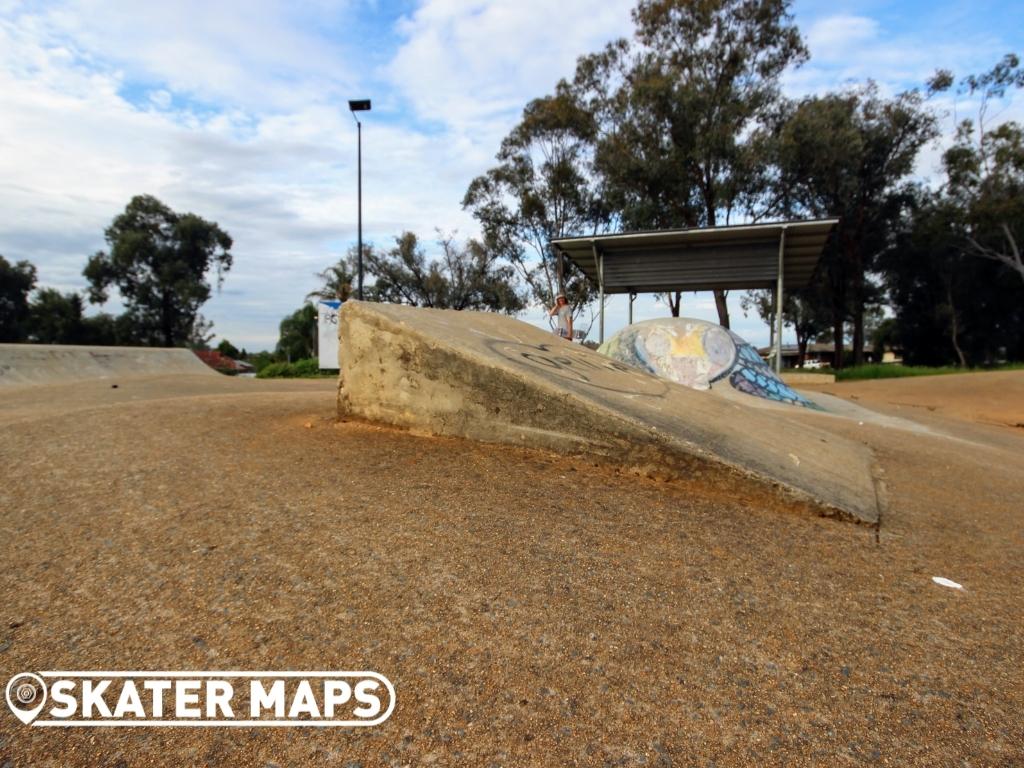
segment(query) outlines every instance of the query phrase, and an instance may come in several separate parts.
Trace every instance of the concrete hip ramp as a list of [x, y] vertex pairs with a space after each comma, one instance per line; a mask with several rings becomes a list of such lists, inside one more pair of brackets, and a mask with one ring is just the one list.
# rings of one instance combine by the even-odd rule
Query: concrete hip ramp
[[177, 374], [218, 374], [201, 361], [191, 350], [178, 348], [118, 347], [28, 344], [0, 344], [0, 387], [37, 385], [116, 377], [121, 378], [150, 375]]
[[792, 416], [792, 406], [763, 403], [747, 406], [738, 398], [691, 390], [561, 339], [525, 323], [498, 314], [425, 309], [351, 301], [342, 306], [339, 318], [339, 416], [382, 422], [427, 434], [450, 435], [600, 457], [642, 472], [733, 483], [750, 481], [773, 493], [814, 505], [823, 512], [875, 525], [880, 513], [870, 449]]

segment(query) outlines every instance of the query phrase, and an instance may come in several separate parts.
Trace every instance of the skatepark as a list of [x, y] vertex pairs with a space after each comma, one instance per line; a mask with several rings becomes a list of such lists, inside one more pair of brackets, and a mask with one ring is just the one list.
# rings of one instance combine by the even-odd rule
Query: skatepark
[[1012, 765], [1023, 759], [1020, 510], [1024, 491], [1024, 371], [819, 385], [799, 391], [822, 410], [762, 400], [722, 389], [694, 391], [497, 315], [455, 323], [449, 313], [350, 302], [341, 327], [342, 380], [242, 380], [213, 373], [178, 350], [0, 349], [0, 452], [7, 480], [0, 487], [5, 602], [0, 647], [6, 669], [373, 669], [389, 676], [398, 697], [390, 720], [372, 729], [32, 729], [8, 718], [0, 722], [0, 743], [25, 765], [60, 764], [445, 765], [561, 765], [948, 764]]

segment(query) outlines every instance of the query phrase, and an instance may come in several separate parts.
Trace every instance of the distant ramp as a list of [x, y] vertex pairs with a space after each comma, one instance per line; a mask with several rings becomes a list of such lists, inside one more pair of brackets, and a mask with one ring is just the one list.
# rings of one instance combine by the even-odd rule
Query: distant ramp
[[83, 380], [171, 374], [218, 375], [190, 350], [178, 348], [121, 347], [27, 344], [0, 344], [0, 387], [52, 384]]
[[879, 518], [879, 498], [873, 473], [873, 457], [868, 447], [807, 423], [807, 410], [744, 396], [730, 397], [690, 389], [561, 339], [525, 323], [493, 313], [459, 312], [349, 301], [339, 313], [339, 415], [379, 421], [420, 431], [542, 448], [570, 454], [593, 454], [641, 471], [664, 473], [726, 488], [739, 481], [752, 481], [767, 491], [809, 502], [826, 512], [875, 525]]

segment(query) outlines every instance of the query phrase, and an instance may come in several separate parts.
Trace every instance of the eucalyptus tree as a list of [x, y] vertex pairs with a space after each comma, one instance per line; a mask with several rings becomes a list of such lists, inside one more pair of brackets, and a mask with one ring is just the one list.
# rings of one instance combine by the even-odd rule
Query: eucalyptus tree
[[480, 241], [471, 239], [462, 245], [451, 235], [439, 235], [440, 258], [430, 259], [414, 233], [407, 231], [395, 238], [395, 246], [388, 250], [372, 249], [365, 258], [367, 271], [374, 281], [368, 293], [374, 300], [440, 309], [491, 311], [513, 314], [525, 308], [523, 298], [517, 289], [514, 269], [493, 249], [486, 248]]
[[865, 338], [865, 307], [873, 292], [867, 276], [874, 270], [878, 255], [891, 245], [903, 211], [914, 196], [910, 180], [920, 149], [937, 135], [935, 114], [924, 104], [924, 96], [914, 89], [885, 99], [872, 82], [845, 92], [805, 98], [793, 105], [774, 145], [779, 187], [785, 190], [785, 203], [791, 213], [818, 217], [838, 216], [840, 220], [835, 237], [827, 247], [823, 259], [824, 277], [829, 291], [837, 368], [842, 366], [847, 319], [851, 320], [854, 362], [862, 363]]
[[208, 274], [214, 271], [219, 288], [225, 274], [232, 267], [232, 238], [216, 224], [191, 213], [177, 213], [156, 198], [148, 195], [133, 197], [104, 233], [110, 250], [97, 252], [88, 261], [83, 273], [89, 282], [89, 299], [94, 303], [104, 303], [112, 286], [117, 288], [136, 327], [139, 340], [144, 343], [180, 346], [205, 336], [209, 328], [199, 314], [199, 309], [212, 294]]
[[563, 276], [558, 274], [558, 260], [549, 247], [552, 240], [568, 236], [593, 234], [601, 230], [607, 218], [597, 194], [590, 169], [592, 160], [595, 126], [593, 116], [579, 104], [565, 82], [558, 85], [554, 94], [531, 101], [524, 110], [521, 120], [502, 142], [496, 157], [498, 164], [470, 183], [462, 204], [481, 223], [483, 247], [511, 263], [527, 285], [530, 300], [550, 307], [563, 282], [568, 299], [577, 311], [592, 301], [593, 291], [583, 274], [567, 263]]
[[[622, 229], [710, 226], [758, 219], [777, 210], [761, 168], [761, 144], [751, 139], [778, 111], [780, 77], [787, 68], [800, 65], [808, 55], [790, 11], [790, 0], [641, 0], [633, 12], [634, 36], [611, 43], [603, 51], [580, 59], [572, 86], [577, 99], [596, 120], [594, 164], [602, 200]], [[714, 293], [721, 324], [730, 325], [725, 291]], [[669, 298], [674, 314], [678, 312], [678, 295]]]

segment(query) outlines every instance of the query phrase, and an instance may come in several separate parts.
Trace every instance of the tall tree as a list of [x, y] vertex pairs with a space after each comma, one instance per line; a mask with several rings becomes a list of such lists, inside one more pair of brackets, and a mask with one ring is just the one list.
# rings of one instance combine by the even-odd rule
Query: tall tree
[[890, 99], [882, 98], [873, 82], [864, 87], [837, 94], [806, 98], [794, 105], [775, 145], [778, 182], [790, 211], [799, 215], [840, 216], [837, 234], [826, 250], [823, 260], [824, 276], [831, 295], [833, 332], [836, 366], [842, 368], [846, 319], [852, 318], [854, 363], [862, 364], [865, 336], [865, 305], [872, 292], [867, 275], [873, 269], [876, 258], [890, 243], [892, 230], [909, 198], [907, 183], [920, 149], [937, 134], [935, 116], [925, 108], [921, 93], [912, 90]]
[[524, 308], [523, 298], [516, 289], [514, 269], [501, 259], [496, 251], [487, 249], [478, 240], [470, 240], [464, 245], [457, 244], [451, 236], [440, 236], [441, 258], [429, 261], [414, 232], [405, 232], [395, 239], [395, 246], [388, 251], [372, 250], [366, 255], [366, 267], [374, 282], [369, 292], [376, 300], [434, 308], [488, 310], [512, 314]]
[[[789, 12], [790, 0], [641, 0], [632, 14], [636, 27], [634, 39], [615, 41], [602, 52], [580, 60], [573, 85], [580, 99], [597, 118], [597, 138], [594, 165], [601, 180], [601, 193], [624, 229], [713, 226], [728, 222], [735, 213], [754, 220], [775, 209], [759, 187], [758, 145], [750, 140], [755, 128], [770, 119], [779, 97], [779, 80], [785, 68], [802, 63], [808, 54]], [[714, 292], [721, 325], [730, 325], [725, 291]], [[669, 298], [674, 314], [678, 312], [678, 295]]]
[[1024, 303], [1020, 281], [995, 261], [975, 258], [965, 253], [963, 244], [970, 226], [969, 212], [941, 191], [923, 192], [892, 245], [881, 257], [880, 263], [896, 316], [896, 332], [904, 348], [904, 360], [911, 364], [973, 366], [989, 364], [1005, 359], [1024, 360]]
[[36, 284], [36, 267], [29, 262], [23, 260], [12, 264], [0, 254], [0, 342], [20, 342], [26, 338], [30, 317], [29, 296]]
[[[1008, 54], [987, 73], [964, 77], [957, 91], [977, 100], [977, 111], [974, 119], [965, 119], [957, 127], [956, 139], [943, 158], [947, 175], [946, 194], [967, 213], [968, 230], [965, 234], [964, 252], [971, 256], [994, 260], [1024, 280], [1024, 261], [1020, 252], [1024, 241], [1024, 128], [1012, 120], [993, 126], [989, 125], [989, 110], [1012, 89], [1024, 87], [1024, 72], [1016, 55]], [[941, 90], [952, 85], [953, 76], [941, 70], [932, 81], [932, 88]]]
[[275, 352], [276, 356], [290, 362], [314, 357], [316, 353], [317, 309], [313, 304], [307, 302], [302, 307], [283, 319], [279, 326], [279, 338]]
[[512, 264], [526, 283], [531, 301], [547, 306], [553, 305], [562, 278], [568, 299], [577, 311], [592, 301], [593, 291], [585, 277], [570, 264], [563, 264], [564, 274], [558, 275], [558, 260], [549, 245], [552, 240], [567, 236], [591, 234], [599, 231], [605, 219], [589, 172], [594, 126], [592, 115], [577, 102], [566, 83], [560, 83], [554, 95], [532, 101], [526, 107], [521, 121], [503, 141], [497, 155], [498, 165], [472, 181], [462, 203], [481, 224], [484, 246]]
[[[955, 139], [942, 157], [946, 180], [940, 190], [919, 194], [895, 244], [884, 255], [881, 263], [896, 316], [896, 333], [904, 345], [907, 362], [972, 365], [1024, 358], [1024, 282], [1024, 267], [1020, 261], [1019, 244], [1024, 233], [1024, 128], [1012, 121], [991, 125], [990, 111], [1010, 89], [1024, 86], [1024, 72], [1016, 55], [1007, 55], [985, 74], [965, 76], [956, 88], [957, 95], [970, 97], [976, 108], [974, 115], [956, 125]], [[929, 84], [934, 92], [955, 87], [954, 75], [940, 70]]]
[[200, 307], [212, 295], [208, 272], [216, 272], [218, 289], [232, 264], [232, 238], [217, 225], [191, 213], [178, 214], [151, 195], [135, 196], [104, 232], [110, 251], [100, 251], [90, 258], [83, 273], [89, 282], [89, 299], [94, 303], [106, 302], [111, 287], [116, 287], [124, 301], [143, 343], [182, 346], [204, 329], [197, 328]]

